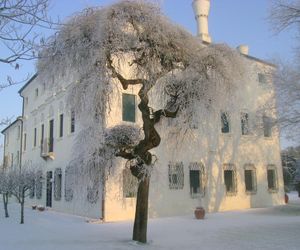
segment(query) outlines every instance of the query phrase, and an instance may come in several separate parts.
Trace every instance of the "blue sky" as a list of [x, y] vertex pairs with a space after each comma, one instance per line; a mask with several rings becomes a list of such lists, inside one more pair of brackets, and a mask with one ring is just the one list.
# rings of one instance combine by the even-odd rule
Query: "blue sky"
[[[211, 7], [209, 19], [209, 29], [213, 42], [218, 43], [225, 43], [234, 48], [241, 44], [247, 44], [249, 47], [249, 54], [256, 57], [269, 60], [279, 56], [284, 59], [291, 59], [295, 45], [295, 31], [292, 29], [284, 32], [278, 35], [274, 35], [268, 22], [267, 18], [271, 0], [250, 0], [246, 1], [236, 0], [211, 0]], [[192, 34], [196, 34], [196, 24], [191, 4], [193, 0], [156, 0], [161, 4], [163, 11], [171, 20], [189, 30]], [[107, 0], [52, 0], [51, 4], [50, 15], [54, 18], [59, 16], [62, 21], [74, 13], [91, 6], [104, 6], [117, 1]], [[6, 89], [0, 92], [0, 118], [7, 117], [16, 117], [21, 114], [22, 108], [21, 98], [17, 94], [22, 85], [18, 85]], [[4, 80], [8, 73], [19, 79], [25, 78], [28, 73], [33, 75], [35, 69], [33, 61], [22, 63], [21, 70], [16, 71], [2, 65], [0, 65], [0, 80]], [[0, 137], [0, 144], [4, 138]], [[284, 146], [288, 144], [284, 141]]]

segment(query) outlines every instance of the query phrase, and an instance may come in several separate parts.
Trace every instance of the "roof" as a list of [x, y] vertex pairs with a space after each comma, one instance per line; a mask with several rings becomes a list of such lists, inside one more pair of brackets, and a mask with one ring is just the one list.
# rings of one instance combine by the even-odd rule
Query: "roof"
[[38, 74], [36, 72], [25, 84], [18, 92], [20, 95], [22, 91], [36, 78]]
[[14, 125], [19, 121], [22, 121], [22, 117], [20, 116], [18, 117], [17, 118], [17, 119], [2, 130], [1, 132], [3, 135], [5, 131]]
[[275, 68], [278, 67], [274, 64], [269, 62], [255, 57], [249, 55], [241, 54], [244, 55], [247, 59], [248, 57], [251, 61], [252, 60], [265, 64]]

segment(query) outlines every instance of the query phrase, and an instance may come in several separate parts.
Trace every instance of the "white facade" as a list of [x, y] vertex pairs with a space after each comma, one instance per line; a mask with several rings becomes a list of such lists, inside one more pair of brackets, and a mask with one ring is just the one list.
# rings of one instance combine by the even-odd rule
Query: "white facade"
[[[162, 138], [161, 144], [151, 152], [159, 158], [152, 173], [150, 188], [149, 209], [149, 217], [157, 217], [187, 214], [191, 214], [197, 206], [202, 206], [209, 212], [270, 206], [284, 204], [284, 198], [283, 179], [280, 154], [279, 133], [277, 127], [267, 128], [264, 123], [258, 124], [259, 120], [263, 121], [263, 115], [275, 118], [276, 113], [262, 114], [258, 112], [263, 105], [271, 100], [275, 101], [272, 82], [269, 78], [271, 70], [274, 70], [273, 66], [251, 57], [247, 56], [254, 69], [254, 77], [239, 88], [238, 99], [236, 105], [240, 108], [232, 113], [224, 107], [224, 111], [228, 111], [229, 119], [229, 133], [222, 132], [221, 123], [221, 112], [204, 118], [207, 125], [205, 129], [193, 129], [182, 137], [178, 134], [175, 127], [169, 124], [168, 119], [164, 119], [156, 126]], [[135, 198], [122, 198], [123, 190], [119, 180], [126, 161], [123, 161], [114, 173], [112, 173], [106, 184], [105, 209], [105, 220], [133, 219], [135, 208]], [[137, 94], [139, 86], [133, 86], [124, 91], [120, 90], [116, 92], [115, 102], [111, 109], [108, 126], [127, 123], [122, 121], [122, 104], [119, 91], [129, 94], [134, 94], [139, 102]], [[199, 170], [199, 192], [191, 193], [192, 177], [191, 170]], [[225, 174], [228, 170], [232, 176], [234, 190], [226, 191]], [[179, 173], [175, 178], [169, 168], [170, 163], [181, 165]], [[242, 129], [241, 114], [247, 114], [247, 121], [249, 125], [246, 132]], [[249, 172], [252, 176], [251, 184], [246, 187], [245, 178], [249, 178]], [[141, 124], [141, 117], [136, 109], [136, 122]], [[153, 102], [152, 107], [156, 107]]]
[[[59, 211], [97, 218], [101, 218], [101, 193], [95, 203], [85, 202], [83, 205], [80, 198], [70, 195], [65, 196], [65, 172], [72, 158], [72, 147], [74, 140], [80, 129], [76, 121], [76, 117], [72, 117], [72, 111], [66, 107], [66, 93], [69, 87], [62, 84], [59, 88], [49, 90], [43, 86], [45, 85], [39, 82], [37, 75], [31, 81], [20, 90], [20, 95], [24, 98], [23, 117], [23, 134], [22, 157], [22, 165], [31, 166], [36, 168], [42, 171], [42, 195], [37, 197], [35, 196], [28, 200], [33, 204], [40, 204], [45, 206], [52, 207]], [[86, 191], [86, 187], [77, 192], [83, 195]], [[101, 190], [99, 182], [99, 190]]]
[[[257, 110], [267, 101], [274, 98], [273, 86], [265, 72], [272, 70], [272, 66], [248, 56], [249, 61], [255, 70], [253, 74], [258, 75], [244, 84], [238, 92], [240, 102], [236, 104], [241, 109], [232, 113], [224, 107], [224, 111], [228, 111], [228, 131], [222, 131], [221, 112], [204, 118], [208, 126], [204, 129], [193, 129], [183, 137], [178, 138], [177, 130], [168, 119], [163, 119], [157, 126], [162, 138], [161, 145], [152, 151], [158, 159], [151, 178], [149, 204], [149, 217], [170, 216], [174, 215], [189, 214], [198, 206], [203, 206], [208, 212], [257, 207], [262, 207], [283, 204], [284, 200], [283, 179], [280, 155], [279, 134], [276, 127], [264, 134], [264, 127], [254, 127], [254, 120], [257, 120]], [[45, 89], [43, 83], [39, 82], [40, 77], [36, 76], [19, 91], [24, 100], [23, 115], [22, 155], [22, 165], [31, 165], [42, 170], [42, 194], [38, 195], [38, 189], [33, 197], [27, 200], [33, 204], [41, 204], [59, 211], [112, 221], [134, 218], [135, 204], [134, 195], [124, 196], [123, 171], [125, 167], [125, 161], [119, 158], [114, 162], [115, 166], [105, 182], [105, 195], [100, 177], [96, 193], [89, 194], [89, 178], [80, 181], [76, 178], [71, 179], [72, 191], [69, 190], [70, 180], [66, 178], [66, 171], [75, 153], [73, 147], [80, 128], [75, 116], [73, 122], [70, 108], [66, 105], [68, 92], [70, 87], [63, 84], [55, 89]], [[107, 123], [108, 128], [117, 124], [133, 124], [122, 119], [122, 94], [128, 94], [135, 98], [135, 123], [141, 124], [141, 118], [137, 108], [139, 86], [131, 86], [126, 90], [116, 89]], [[20, 149], [20, 137], [15, 131], [21, 125], [21, 120], [3, 131], [6, 137], [9, 131], [9, 142], [5, 144], [5, 153], [11, 152], [11, 145]], [[246, 132], [242, 131], [241, 114], [248, 114], [247, 121], [249, 125]], [[251, 184], [245, 185], [250, 174]], [[53, 141], [53, 149], [49, 147]], [[195, 176], [200, 180], [195, 182]], [[277, 114], [268, 114], [273, 117]], [[246, 169], [248, 174], [246, 178]]]
[[21, 143], [22, 125], [22, 121], [21, 117], [19, 117], [12, 123], [1, 132], [4, 136], [4, 149], [3, 168], [5, 169], [9, 169], [14, 168], [12, 169], [17, 170], [19, 168], [21, 159]]
[[[183, 136], [178, 135], [176, 126], [172, 125], [171, 119], [163, 119], [156, 127], [162, 138], [161, 144], [151, 152], [158, 157], [150, 182], [149, 217], [155, 217], [191, 214], [197, 206], [202, 206], [209, 212], [284, 204], [284, 194], [278, 128], [270, 128], [270, 118], [275, 118], [277, 113], [260, 114], [259, 110], [269, 100], [275, 101], [273, 85], [268, 73], [274, 69], [272, 65], [247, 55], [249, 50], [243, 45], [239, 50], [247, 59], [253, 70], [251, 79], [239, 86], [236, 104], [238, 108], [234, 111], [224, 109], [203, 118], [205, 125], [193, 124], [193, 128]], [[74, 151], [73, 146], [81, 129], [72, 110], [67, 104], [67, 97], [71, 86], [66, 84], [62, 75], [59, 83], [51, 84], [40, 81], [38, 75], [32, 78], [20, 91], [23, 101], [22, 166], [30, 164], [42, 171], [42, 190], [36, 190], [35, 194], [29, 201], [33, 204], [41, 204], [59, 211], [112, 221], [130, 219], [134, 219], [135, 197], [126, 184], [125, 161], [120, 158], [116, 159], [107, 180], [100, 177], [96, 188], [92, 191], [89, 177], [70, 172], [72, 161], [78, 152]], [[135, 85], [124, 90], [120, 87], [114, 91], [110, 99], [114, 101], [110, 107], [107, 120], [107, 128], [119, 124], [143, 124], [137, 108], [139, 86]], [[212, 42], [208, 31], [208, 17], [210, 0], [194, 0], [193, 4], [198, 25], [198, 35], [205, 44]], [[125, 122], [123, 118], [123, 102], [124, 94], [134, 102], [133, 115], [134, 119]], [[56, 86], [52, 89], [46, 89], [48, 85]], [[157, 103], [151, 103], [152, 107], [156, 108]], [[6, 144], [5, 152], [10, 150]]]

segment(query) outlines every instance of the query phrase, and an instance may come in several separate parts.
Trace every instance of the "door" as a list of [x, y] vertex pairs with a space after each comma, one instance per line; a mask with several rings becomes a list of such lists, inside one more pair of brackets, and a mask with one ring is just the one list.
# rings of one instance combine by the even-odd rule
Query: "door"
[[46, 193], [46, 206], [48, 207], [52, 207], [52, 171], [48, 171], [47, 174], [47, 178]]

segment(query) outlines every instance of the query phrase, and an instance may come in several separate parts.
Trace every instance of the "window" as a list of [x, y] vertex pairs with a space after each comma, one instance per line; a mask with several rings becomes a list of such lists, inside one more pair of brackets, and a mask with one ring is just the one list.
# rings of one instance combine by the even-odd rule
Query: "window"
[[135, 95], [129, 94], [123, 94], [122, 97], [122, 120], [124, 121], [135, 122], [135, 102]]
[[44, 124], [42, 124], [41, 127], [41, 146], [43, 146], [44, 136]]
[[28, 134], [24, 133], [24, 143], [23, 150], [26, 151], [27, 145], [27, 135]]
[[54, 152], [54, 121], [53, 119], [49, 121], [49, 152]]
[[5, 144], [8, 145], [9, 143], [9, 133], [8, 131], [5, 135]]
[[264, 84], [268, 83], [267, 82], [267, 76], [266, 75], [262, 73], [258, 73], [258, 79], [259, 83]]
[[58, 201], [61, 200], [61, 194], [62, 178], [62, 172], [60, 168], [56, 168], [54, 174], [54, 199]]
[[249, 135], [249, 114], [247, 113], [242, 112], [241, 115], [241, 129], [242, 135]]
[[17, 139], [19, 140], [20, 139], [21, 131], [21, 126], [18, 126], [17, 131]]
[[75, 184], [75, 177], [74, 168], [73, 170], [72, 166], [67, 166], [65, 170], [65, 201], [72, 201], [73, 197], [73, 193], [74, 193], [73, 189]]
[[275, 166], [271, 165], [269, 165], [267, 169], [267, 176], [268, 186], [268, 190], [272, 192], [273, 191], [277, 191], [277, 174]]
[[138, 182], [137, 178], [132, 175], [130, 169], [127, 169], [127, 168], [123, 170], [123, 197], [125, 198], [129, 198], [136, 197], [137, 191]]
[[246, 193], [247, 193], [251, 194], [256, 193], [257, 189], [256, 178], [256, 170], [254, 166], [246, 163], [244, 171], [245, 183], [245, 189]]
[[16, 165], [19, 165], [20, 161], [20, 153], [18, 149], [16, 159]]
[[63, 114], [60, 114], [59, 121], [59, 137], [63, 137]]
[[71, 121], [70, 128], [70, 132], [73, 133], [75, 132], [75, 112], [73, 109], [71, 112]]
[[25, 97], [25, 105], [28, 105], [29, 101], [28, 97]]
[[39, 94], [39, 89], [37, 87], [35, 90], [35, 98], [37, 98]]
[[33, 179], [31, 185], [29, 192], [29, 196], [31, 199], [34, 198], [35, 192], [35, 182]]
[[36, 147], [37, 145], [37, 130], [38, 129], [34, 128], [34, 139], [33, 146]]
[[14, 163], [14, 155], [15, 154], [11, 153], [11, 167], [13, 167]]
[[35, 185], [36, 183], [36, 197], [37, 199], [41, 199], [42, 197], [42, 172], [40, 171], [38, 171], [37, 175], [37, 179]]
[[169, 163], [168, 169], [169, 177], [169, 188], [172, 189], [183, 189], [184, 185], [184, 175], [183, 164], [182, 162], [178, 162], [176, 163]]
[[263, 117], [263, 127], [264, 137], [271, 137], [272, 135], [272, 122], [270, 117], [264, 116]]
[[229, 195], [234, 195], [237, 193], [236, 180], [236, 175], [235, 166], [232, 164], [225, 164], [224, 167], [224, 182], [226, 190], [226, 194]]
[[221, 132], [224, 133], [228, 133], [230, 132], [230, 128], [229, 115], [227, 112], [221, 112]]
[[199, 195], [204, 195], [205, 192], [204, 191], [204, 168], [203, 164], [195, 162], [196, 163], [191, 163], [189, 167], [190, 188], [190, 193], [192, 198], [195, 198], [201, 196]]

